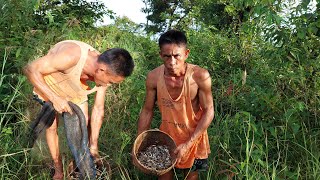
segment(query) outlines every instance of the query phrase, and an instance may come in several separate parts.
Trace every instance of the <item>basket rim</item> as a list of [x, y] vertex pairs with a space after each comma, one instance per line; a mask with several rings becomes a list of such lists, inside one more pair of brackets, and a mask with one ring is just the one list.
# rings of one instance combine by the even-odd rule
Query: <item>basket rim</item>
[[133, 145], [133, 158], [135, 159], [139, 166], [140, 166], [146, 169], [147, 170], [154, 172], [157, 174], [163, 174], [167, 172], [174, 167], [177, 161], [177, 159], [175, 158], [171, 166], [166, 169], [160, 170], [153, 169], [149, 168], [141, 163], [138, 159], [137, 156], [136, 152], [136, 148], [135, 144], [136, 145], [139, 138], [140, 137], [144, 134], [150, 132], [159, 132], [164, 134], [168, 136], [173, 142], [175, 146], [176, 147], [177, 147], [175, 142], [171, 136], [167, 133], [158, 129], [150, 129], [146, 130], [139, 134], [136, 138]]

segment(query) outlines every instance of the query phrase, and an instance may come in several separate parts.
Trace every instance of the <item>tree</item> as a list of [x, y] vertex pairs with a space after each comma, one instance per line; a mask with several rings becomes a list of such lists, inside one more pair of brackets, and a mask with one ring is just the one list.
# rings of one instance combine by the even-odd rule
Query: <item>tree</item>
[[147, 23], [146, 31], [151, 32], [162, 32], [177, 26], [180, 26], [186, 18], [192, 8], [192, 0], [143, 0], [146, 6], [142, 11], [147, 14], [147, 20], [151, 22], [151, 24]]
[[243, 22], [249, 19], [248, 13], [250, 15], [253, 4], [243, 3], [234, 3], [234, 1], [212, 0], [148, 0], [144, 0], [146, 7], [142, 10], [147, 14], [147, 20], [152, 23], [147, 25], [146, 30], [149, 32], [162, 32], [172, 28], [187, 29], [195, 26], [203, 22], [206, 26], [210, 26], [214, 29], [219, 30], [228, 29], [232, 27], [238, 27]]
[[88, 2], [84, 0], [40, 0], [36, 6], [35, 17], [37, 24], [42, 29], [46, 29], [53, 26], [59, 27], [68, 26], [93, 27], [97, 21], [101, 21], [104, 15], [112, 15], [112, 11], [106, 9], [105, 5], [97, 1], [92, 2]]

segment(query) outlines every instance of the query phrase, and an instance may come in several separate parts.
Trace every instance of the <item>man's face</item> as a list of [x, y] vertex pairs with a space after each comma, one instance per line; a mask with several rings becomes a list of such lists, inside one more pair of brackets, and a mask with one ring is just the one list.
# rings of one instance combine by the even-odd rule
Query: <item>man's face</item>
[[164, 63], [164, 65], [166, 69], [169, 74], [174, 76], [179, 74], [180, 73], [185, 70], [185, 61], [188, 57], [190, 51], [188, 50], [190, 49], [186, 49], [185, 45], [171, 44], [163, 44], [160, 50], [160, 56]]
[[107, 70], [108, 67], [104, 65], [100, 66], [98, 66], [100, 67], [96, 70], [94, 78], [94, 81], [98, 87], [101, 86], [109, 86], [113, 84], [117, 84], [122, 82], [125, 78], [125, 77], [113, 74], [114, 73], [109, 73], [112, 72]]

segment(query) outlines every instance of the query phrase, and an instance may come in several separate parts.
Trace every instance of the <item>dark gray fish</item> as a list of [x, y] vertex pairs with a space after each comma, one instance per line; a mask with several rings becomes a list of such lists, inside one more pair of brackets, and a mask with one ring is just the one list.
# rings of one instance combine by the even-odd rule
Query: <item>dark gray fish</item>
[[38, 137], [41, 133], [44, 130], [51, 126], [54, 120], [56, 113], [55, 109], [54, 109], [52, 104], [49, 100], [48, 102], [44, 102], [41, 110], [38, 114], [35, 120], [31, 122], [30, 127], [30, 133], [28, 136], [28, 148], [32, 148]]
[[89, 141], [88, 140], [88, 136], [86, 122], [85, 117], [81, 109], [76, 105], [70, 102], [69, 103], [69, 104], [73, 111], [73, 114], [67, 113], [63, 113], [62, 117], [63, 116], [68, 145], [72, 153], [80, 173], [80, 179], [95, 179], [96, 175], [96, 170], [94, 166], [94, 163], [93, 158], [89, 150], [88, 145]]
[[[88, 145], [89, 142], [85, 117], [81, 109], [76, 105], [71, 102], [69, 102], [70, 107], [72, 108], [73, 114], [67, 113], [63, 113], [62, 118], [63, 116], [68, 145], [71, 151], [76, 162], [77, 167], [80, 173], [80, 179], [95, 179], [96, 175], [96, 170], [94, 166], [93, 158], [89, 150]], [[28, 147], [32, 148], [38, 137], [43, 131], [51, 126], [54, 120], [56, 113], [55, 109], [50, 101], [42, 103], [42, 108], [35, 120], [31, 122], [30, 129]]]
[[154, 170], [164, 170], [168, 168], [173, 164], [172, 159], [170, 155], [168, 146], [164, 145], [152, 145], [148, 147], [143, 151], [139, 152], [137, 157], [141, 164], [142, 164], [148, 168]]

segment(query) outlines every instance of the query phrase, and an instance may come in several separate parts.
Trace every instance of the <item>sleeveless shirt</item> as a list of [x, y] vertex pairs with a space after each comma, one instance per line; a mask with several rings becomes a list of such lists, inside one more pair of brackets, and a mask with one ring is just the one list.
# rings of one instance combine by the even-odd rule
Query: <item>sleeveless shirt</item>
[[[89, 86], [84, 82], [80, 82], [80, 77], [88, 55], [88, 51], [97, 51], [93, 47], [83, 42], [72, 40], [66, 40], [58, 43], [55, 46], [62, 43], [75, 43], [80, 47], [81, 51], [81, 55], [79, 61], [69, 73], [55, 72], [48, 75], [44, 76], [44, 79], [46, 83], [54, 93], [58, 94], [57, 95], [67, 99], [67, 100], [79, 105], [88, 100], [87, 95], [96, 91], [96, 87], [90, 90]], [[42, 100], [48, 100], [38, 89], [34, 88], [34, 93], [38, 94]]]
[[[198, 112], [194, 112], [191, 101], [190, 94], [190, 79], [193, 74], [193, 69], [196, 65], [187, 64], [187, 69], [185, 75], [182, 89], [181, 93], [177, 99], [172, 99], [167, 89], [164, 78], [164, 65], [160, 66], [160, 77], [157, 83], [157, 101], [159, 109], [161, 114], [162, 121], [159, 129], [169, 134], [174, 140], [177, 145], [178, 146], [183, 143], [187, 142], [194, 132], [196, 128], [198, 123], [201, 118], [203, 110], [200, 108]], [[210, 149], [207, 131], [205, 131], [194, 143], [190, 149], [181, 160], [181, 162], [175, 165], [178, 168], [190, 168], [193, 164], [195, 159], [204, 159], [208, 158], [208, 154], [210, 153]]]

